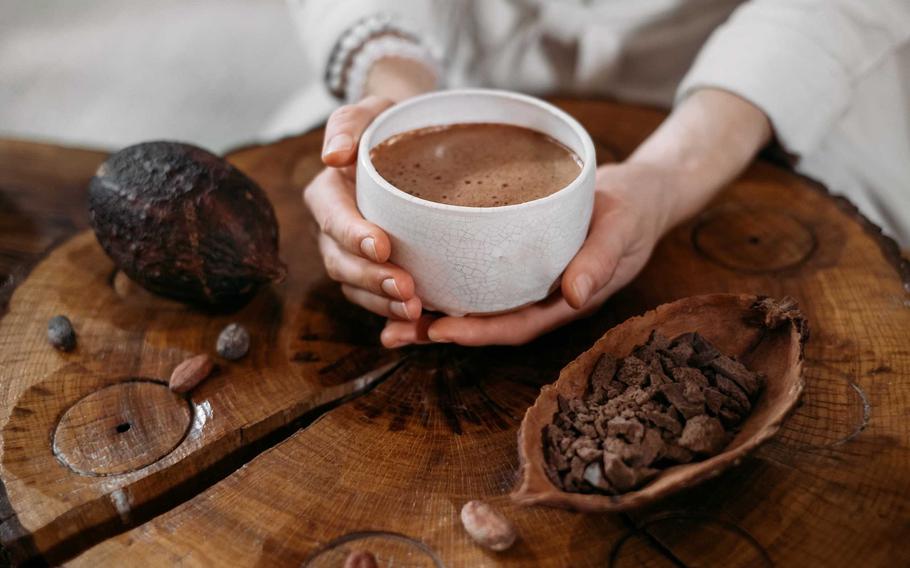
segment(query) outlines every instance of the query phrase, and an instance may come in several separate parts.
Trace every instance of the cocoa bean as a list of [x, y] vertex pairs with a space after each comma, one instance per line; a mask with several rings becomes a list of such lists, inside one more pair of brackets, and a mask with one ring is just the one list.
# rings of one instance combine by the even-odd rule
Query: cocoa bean
[[178, 393], [186, 392], [192, 389], [210, 375], [214, 367], [214, 363], [209, 355], [205, 354], [201, 354], [185, 360], [174, 368], [169, 381], [169, 387], [171, 391]]
[[354, 551], [348, 555], [344, 563], [343, 568], [378, 568], [378, 564], [374, 555], [367, 551]]
[[491, 550], [500, 551], [508, 549], [516, 541], [517, 534], [514, 525], [501, 514], [484, 502], [477, 500], [473, 500], [465, 504], [461, 510], [460, 517], [466, 531], [476, 543]]
[[48, 322], [47, 333], [48, 340], [52, 346], [61, 351], [67, 352], [72, 350], [76, 344], [76, 337], [75, 332], [69, 319], [65, 316], [61, 315], [53, 316]]
[[216, 350], [219, 356], [229, 360], [238, 360], [246, 355], [250, 346], [250, 335], [247, 329], [239, 323], [231, 323], [222, 330], [216, 342]]

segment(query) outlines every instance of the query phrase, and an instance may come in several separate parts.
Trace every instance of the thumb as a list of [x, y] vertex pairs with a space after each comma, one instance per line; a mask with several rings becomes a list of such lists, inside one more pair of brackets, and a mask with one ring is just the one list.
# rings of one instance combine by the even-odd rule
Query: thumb
[[589, 299], [610, 282], [616, 270], [623, 252], [622, 242], [615, 228], [611, 229], [604, 221], [605, 216], [595, 217], [588, 236], [582, 247], [567, 267], [562, 277], [561, 286], [563, 296], [573, 309], [581, 309]]
[[339, 107], [331, 114], [326, 124], [322, 157], [324, 164], [331, 167], [343, 167], [351, 164], [355, 161], [357, 145], [362, 134], [367, 127], [380, 113], [393, 104], [390, 100], [374, 96], [370, 96], [356, 103]]

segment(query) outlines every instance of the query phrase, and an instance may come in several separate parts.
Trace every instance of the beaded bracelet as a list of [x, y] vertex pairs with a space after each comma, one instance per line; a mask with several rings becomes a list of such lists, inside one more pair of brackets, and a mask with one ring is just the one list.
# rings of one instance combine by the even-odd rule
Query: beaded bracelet
[[325, 82], [331, 94], [350, 103], [361, 99], [370, 67], [377, 61], [385, 57], [397, 57], [415, 60], [424, 63], [438, 78], [442, 75], [438, 57], [414, 35], [407, 32], [392, 23], [390, 15], [385, 14], [378, 14], [365, 18], [344, 32], [332, 50], [326, 70]]

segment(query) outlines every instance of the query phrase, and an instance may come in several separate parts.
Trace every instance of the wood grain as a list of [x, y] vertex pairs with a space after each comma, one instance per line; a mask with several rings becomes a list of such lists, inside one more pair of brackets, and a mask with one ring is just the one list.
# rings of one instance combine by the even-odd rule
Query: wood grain
[[[193, 484], [215, 464], [225, 471], [243, 464], [238, 452], [318, 407], [348, 395], [390, 370], [402, 354], [378, 348], [379, 318], [366, 317], [349, 306], [329, 313], [330, 305], [343, 305], [339, 291], [323, 276], [319, 255], [300, 243], [312, 242], [313, 224], [301, 214], [299, 192], [284, 169], [299, 163], [290, 156], [269, 161], [283, 181], [277, 184], [267, 179], [273, 172], [260, 169], [260, 182], [270, 187], [283, 231], [283, 250], [296, 269], [282, 285], [263, 290], [252, 302], [233, 314], [212, 314], [155, 296], [120, 279], [90, 231], [82, 232], [51, 252], [14, 291], [0, 326], [0, 392], [7, 403], [0, 407], [4, 451], [0, 470], [12, 515], [2, 525], [2, 540], [18, 560], [38, 556], [55, 563], [110, 533], [121, 530], [167, 507], [172, 492], [193, 493]], [[214, 352], [219, 331], [232, 320], [244, 323], [253, 336], [250, 353], [238, 362], [218, 360], [219, 370], [184, 400], [162, 389], [175, 366], [193, 354]], [[67, 314], [79, 335], [76, 350], [62, 354], [46, 344], [46, 321], [55, 314]], [[82, 202], [85, 189], [61, 189], [60, 197]], [[338, 323], [357, 320], [357, 324], [338, 334]], [[308, 152], [315, 152], [319, 142], [310, 138]], [[51, 152], [47, 169], [62, 156]], [[131, 384], [144, 392], [132, 397]], [[120, 433], [121, 424], [133, 425]]]
[[[910, 554], [902, 544], [910, 535], [910, 420], [910, 299], [906, 287], [910, 272], [894, 246], [844, 202], [830, 198], [818, 185], [763, 161], [754, 165], [700, 216], [666, 236], [641, 276], [593, 317], [560, 330], [522, 348], [420, 347], [398, 355], [405, 361], [371, 390], [338, 406], [186, 502], [177, 505], [180, 483], [228, 467], [217, 458], [263, 437], [307, 408], [351, 390], [351, 377], [389, 361], [375, 343], [380, 321], [345, 303], [333, 285], [325, 281], [297, 191], [318, 171], [320, 132], [235, 152], [230, 159], [264, 186], [277, 208], [291, 278], [231, 317], [197, 313], [136, 291], [117, 294], [108, 284], [112, 271], [89, 236], [77, 237], [49, 256], [17, 291], [0, 326], [1, 372], [3, 440], [2, 476], [13, 510], [4, 512], [6, 536], [15, 519], [40, 555], [57, 561], [104, 540], [72, 560], [73, 565], [337, 565], [350, 549], [372, 549], [383, 564], [467, 566], [906, 565]], [[542, 507], [517, 507], [508, 498], [517, 470], [516, 433], [522, 414], [558, 370], [617, 322], [668, 301], [713, 291], [796, 297], [811, 323], [813, 334], [806, 348], [804, 402], [775, 439], [740, 466], [699, 487], [632, 514], [580, 514]], [[90, 392], [136, 378], [160, 378], [185, 356], [210, 347], [221, 325], [235, 318], [253, 330], [254, 346], [248, 359], [225, 369], [191, 394], [195, 420], [184, 442], [161, 460], [137, 472], [96, 478], [63, 473], [59, 462], [41, 462], [51, 454], [48, 439], [56, 417]], [[591, 131], [603, 153], [626, 156], [663, 118], [658, 111], [606, 103], [558, 101]], [[511, 551], [491, 554], [474, 546], [458, 524], [458, 511], [465, 500], [486, 498], [516, 523], [521, 539]], [[73, 355], [59, 354], [41, 343], [38, 331], [54, 309], [90, 315], [73, 319], [81, 340]], [[110, 536], [128, 526], [133, 500], [159, 503], [163, 513], [119, 536]]]

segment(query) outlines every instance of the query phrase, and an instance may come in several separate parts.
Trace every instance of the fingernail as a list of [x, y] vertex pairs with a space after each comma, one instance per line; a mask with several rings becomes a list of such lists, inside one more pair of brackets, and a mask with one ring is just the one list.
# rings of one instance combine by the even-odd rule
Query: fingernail
[[574, 280], [573, 289], [577, 298], [578, 298], [580, 305], [584, 305], [589, 298], [593, 284], [591, 278], [587, 275], [581, 275]]
[[373, 260], [378, 262], [378, 255], [376, 250], [374, 238], [370, 237], [366, 237], [361, 241], [360, 246], [361, 251], [368, 257]]
[[431, 328], [426, 332], [430, 340], [436, 343], [450, 343], [451, 340], [442, 336]]
[[404, 302], [397, 301], [393, 301], [389, 303], [391, 312], [398, 317], [408, 320], [412, 319], [409, 314], [405, 305]]
[[323, 152], [324, 156], [332, 154], [337, 152], [349, 150], [352, 148], [354, 142], [352, 137], [350, 135], [342, 133], [334, 136], [328, 141]]
[[385, 294], [402, 300], [402, 296], [397, 286], [397, 284], [394, 278], [386, 278], [381, 283], [381, 288]]

